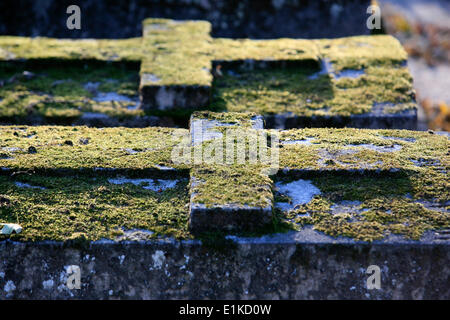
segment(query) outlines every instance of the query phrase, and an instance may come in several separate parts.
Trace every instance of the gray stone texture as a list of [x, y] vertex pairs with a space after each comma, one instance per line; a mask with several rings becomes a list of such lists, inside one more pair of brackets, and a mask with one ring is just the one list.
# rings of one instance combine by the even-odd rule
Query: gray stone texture
[[[375, 244], [291, 241], [286, 243], [263, 241], [259, 243], [240, 241], [215, 248], [192, 242], [152, 242], [94, 243], [82, 249], [54, 243], [12, 243], [8, 241], [0, 243], [0, 299], [208, 299], [449, 299], [450, 252], [446, 244], [392, 243], [379, 243]], [[81, 269], [81, 290], [69, 290], [66, 285], [68, 275], [66, 271], [68, 265], [78, 265]], [[378, 265], [381, 270], [381, 289], [368, 290], [365, 285], [369, 275], [365, 272], [370, 265]]]

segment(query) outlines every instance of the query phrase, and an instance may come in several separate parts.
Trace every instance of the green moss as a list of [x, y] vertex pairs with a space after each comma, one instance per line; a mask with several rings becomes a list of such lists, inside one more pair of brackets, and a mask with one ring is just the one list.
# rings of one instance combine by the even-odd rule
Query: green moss
[[[448, 156], [449, 140], [445, 137], [422, 132], [403, 130], [377, 130], [349, 129], [306, 129], [281, 131], [278, 135], [282, 146], [280, 150], [280, 167], [285, 168], [315, 170], [319, 169], [334, 170], [339, 169], [348, 170], [353, 169], [382, 170], [387, 171], [395, 169], [418, 171], [427, 169], [417, 165], [412, 161], [423, 161], [440, 162], [440, 166], [448, 166], [450, 161]], [[285, 144], [291, 141], [308, 139], [311, 144]], [[370, 146], [383, 146], [382, 153]], [[334, 160], [327, 164], [326, 160]], [[369, 145], [366, 147], [357, 145]]]
[[328, 39], [314, 40], [318, 47], [322, 58], [330, 60], [333, 64], [334, 71], [338, 72], [345, 69], [363, 69], [372, 66], [384, 66], [399, 65], [403, 63], [407, 60], [407, 54], [398, 40], [391, 36], [387, 35], [373, 35], [369, 36], [358, 36], [333, 39]]
[[[42, 38], [0, 37], [0, 59], [17, 61], [24, 59], [37, 63], [48, 60], [55, 62], [92, 60], [103, 61], [141, 62], [141, 86], [212, 86], [212, 63], [234, 62], [238, 65], [246, 61], [266, 61], [272, 67], [278, 64], [272, 62], [298, 62], [301, 68], [292, 68], [293, 64], [281, 69], [259, 70], [240, 70], [238, 76], [229, 74], [224, 69], [214, 83], [214, 101], [207, 109], [234, 112], [254, 112], [260, 114], [277, 114], [287, 112], [302, 116], [316, 116], [334, 115], [347, 116], [371, 112], [375, 103], [391, 103], [382, 112], [395, 113], [414, 108], [412, 82], [409, 72], [402, 64], [408, 57], [399, 42], [392, 37], [383, 35], [361, 36], [336, 39], [309, 40], [295, 39], [262, 40], [210, 38], [211, 24], [205, 21], [178, 21], [163, 19], [145, 19], [143, 23], [143, 37], [119, 40], [69, 40]], [[128, 110], [129, 104], [104, 106], [91, 100], [73, 102], [75, 97], [91, 98], [80, 84], [68, 82], [48, 88], [49, 83], [41, 79], [35, 85], [31, 83], [20, 91], [29, 91], [30, 96], [45, 87], [49, 90], [41, 90], [50, 95], [54, 92], [58, 96], [65, 97], [64, 101], [57, 100], [60, 107], [54, 105], [37, 113], [68, 119], [79, 116], [74, 109], [84, 112], [102, 112], [112, 116], [130, 117], [143, 114], [138, 110]], [[33, 98], [31, 102], [4, 97], [4, 102], [0, 104], [0, 116], [22, 116], [36, 113], [36, 104], [56, 103], [53, 97], [46, 97]], [[342, 78], [332, 75], [320, 75], [312, 79], [308, 78], [320, 59], [331, 62], [336, 75], [347, 69], [364, 70], [364, 75], [356, 79]], [[136, 83], [123, 79], [120, 83], [102, 82], [99, 89], [134, 96], [137, 91]], [[70, 74], [65, 74], [63, 79], [71, 79]], [[11, 104], [19, 107], [11, 110]], [[64, 117], [65, 109], [69, 115]]]
[[[0, 166], [16, 170], [23, 170], [36, 169], [42, 170], [65, 169], [77, 170], [81, 169], [108, 168], [128, 169], [133, 170], [154, 168], [159, 165], [181, 168], [185, 168], [183, 164], [177, 165], [171, 161], [171, 153], [174, 146], [179, 143], [183, 135], [187, 135], [187, 130], [155, 127], [142, 129], [122, 128], [108, 128], [98, 129], [83, 127], [50, 127], [46, 126], [32, 127], [18, 127], [9, 126], [0, 128], [0, 150], [11, 150], [8, 148], [16, 148], [14, 152], [6, 151], [12, 159], [0, 159]], [[30, 146], [36, 147], [37, 153], [27, 153]], [[64, 141], [71, 141], [73, 145], [67, 145]], [[130, 153], [129, 150], [135, 151]]]
[[[448, 207], [443, 206], [441, 211], [429, 209], [422, 204], [423, 196], [420, 192], [421, 183], [413, 180], [422, 176], [413, 174], [393, 175], [381, 175], [371, 176], [322, 174], [324, 175], [308, 177], [322, 192], [310, 202], [294, 210], [284, 214], [284, 219], [295, 222], [292, 226], [296, 228], [301, 228], [306, 225], [312, 225], [314, 229], [334, 237], [344, 236], [363, 241], [371, 241], [381, 239], [391, 234], [403, 235], [407, 238], [418, 240], [426, 230], [437, 230], [450, 227], [450, 216], [448, 212]], [[441, 200], [426, 196], [426, 200], [442, 204], [446, 201], [442, 196], [449, 198], [448, 190], [443, 196], [441, 190], [447, 183], [441, 178], [432, 183], [435, 187], [433, 196], [439, 196]], [[344, 201], [360, 201], [357, 210], [351, 210], [346, 213], [339, 213], [333, 212], [332, 207]]]
[[178, 21], [162, 19], [147, 19], [143, 21], [143, 46], [146, 53], [141, 66], [141, 75], [146, 74], [150, 74], [156, 77], [157, 81], [146, 81], [144, 77], [141, 81], [141, 86], [152, 85], [202, 85], [209, 86], [212, 80], [211, 69], [211, 38], [209, 34], [211, 29], [210, 23], [205, 21]]
[[[191, 115], [191, 120], [208, 120], [217, 121], [223, 124], [226, 124], [239, 126], [239, 128], [249, 128], [255, 124], [255, 118], [257, 114], [249, 112], [237, 113], [239, 112], [229, 112], [225, 113], [221, 112], [201, 111], [196, 111]], [[216, 129], [220, 129], [219, 127]]]
[[192, 201], [196, 203], [204, 204], [207, 208], [223, 205], [229, 205], [246, 206], [264, 208], [271, 206], [273, 199], [271, 188], [271, 181], [268, 176], [261, 172], [262, 167], [255, 165], [235, 165], [215, 165], [211, 166], [203, 165], [195, 168], [191, 171], [191, 175], [195, 178], [195, 185], [191, 187]]
[[[193, 202], [203, 204], [208, 208], [223, 205], [251, 206], [265, 208], [271, 206], [272, 202], [271, 181], [264, 169], [268, 166], [256, 158], [254, 162], [249, 162], [250, 152], [250, 135], [257, 140], [259, 130], [252, 129], [255, 123], [255, 114], [249, 113], [216, 113], [204, 111], [194, 113], [191, 118], [191, 134], [195, 137], [198, 133], [194, 130], [202, 130], [202, 135], [208, 134], [203, 129], [192, 125], [192, 121], [201, 120], [206, 121], [202, 125], [207, 126], [207, 132], [216, 131], [219, 135], [215, 139], [203, 141], [192, 148], [194, 158], [202, 154], [202, 164], [197, 164], [198, 159], [192, 158], [190, 163], [193, 163], [191, 171], [192, 182], [191, 191]], [[227, 141], [233, 142], [233, 150], [227, 149]], [[236, 140], [243, 137], [239, 148]], [[265, 144], [254, 151], [261, 152], [261, 147], [268, 148]]]
[[144, 54], [141, 47], [142, 38], [137, 38], [108, 40], [100, 39], [87, 39], [77, 40], [46, 38], [35, 38], [8, 36], [2, 36], [0, 39], [0, 60], [87, 60], [110, 61], [132, 61], [139, 62], [142, 58]]
[[[24, 226], [24, 233], [13, 237], [24, 240], [47, 239], [63, 240], [85, 238], [89, 240], [116, 237], [125, 229], [140, 228], [154, 231], [159, 235], [168, 235], [184, 238], [192, 237], [186, 232], [187, 190], [187, 178], [183, 169], [191, 169], [191, 201], [209, 206], [232, 205], [266, 208], [273, 203], [272, 181], [261, 163], [249, 164], [247, 153], [244, 165], [237, 162], [237, 153], [230, 165], [210, 164], [172, 163], [172, 149], [189, 135], [187, 130], [163, 128], [130, 129], [122, 128], [97, 129], [82, 127], [0, 127], [0, 168], [11, 168], [0, 176], [0, 222], [15, 222]], [[294, 179], [299, 175], [312, 181], [321, 191], [311, 202], [287, 213], [275, 211], [274, 225], [263, 232], [268, 233], [286, 230], [287, 226], [297, 228], [311, 223], [318, 230], [333, 236], [347, 236], [358, 240], [371, 241], [394, 233], [417, 239], [426, 231], [449, 227], [449, 213], [445, 203], [450, 198], [448, 172], [450, 166], [448, 138], [430, 133], [401, 130], [323, 129], [301, 129], [284, 131], [266, 130], [270, 134], [278, 134], [282, 147], [280, 151], [280, 169], [288, 168], [287, 179]], [[179, 169], [173, 174], [186, 180], [176, 188], [156, 193], [131, 184], [117, 185], [108, 184], [106, 178], [117, 173], [96, 170], [95, 177], [82, 175], [82, 169], [110, 168], [125, 169], [127, 176], [142, 178], [143, 173], [158, 176], [158, 164]], [[358, 212], [334, 214], [331, 207], [343, 200], [361, 201]], [[203, 114], [207, 119], [229, 123], [233, 121], [248, 121], [252, 116], [232, 114], [223, 115], [198, 113], [197, 117]], [[250, 132], [254, 129], [231, 125], [228, 129]], [[201, 145], [202, 150], [209, 147], [217, 140], [208, 140]], [[64, 177], [52, 174], [57, 169], [67, 169]], [[15, 182], [27, 183], [37, 188], [20, 188]], [[275, 194], [275, 201], [289, 200], [286, 195]], [[286, 143], [307, 139], [312, 145]], [[432, 210], [428, 204], [439, 204], [443, 210]], [[367, 169], [364, 173], [352, 174], [351, 170]], [[379, 151], [358, 145], [374, 146]], [[218, 131], [224, 134], [223, 127], [217, 127]], [[245, 147], [250, 148], [247, 140]]]
[[233, 112], [253, 112], [261, 114], [271, 114], [290, 113], [303, 116], [316, 116], [333, 115], [348, 116], [370, 112], [376, 103], [393, 103], [395, 108], [386, 107], [384, 112], [398, 112], [416, 107], [412, 101], [413, 92], [412, 79], [406, 67], [371, 66], [365, 69], [365, 74], [355, 79], [349, 78], [343, 78], [337, 79], [328, 75], [322, 75], [312, 79], [312, 70], [304, 69], [282, 69], [260, 70], [234, 72], [230, 74], [225, 73], [222, 77], [216, 79], [214, 83], [214, 98], [212, 104], [212, 109]]
[[[415, 108], [413, 101], [414, 91], [412, 85], [412, 79], [407, 68], [401, 65], [407, 59], [407, 55], [397, 40], [389, 36], [363, 36], [327, 40], [291, 40], [299, 42], [298, 48], [309, 48], [304, 50], [311, 58], [316, 55], [332, 64], [333, 74], [313, 75], [314, 69], [303, 68], [276, 68], [265, 70], [241, 70], [230, 72], [225, 71], [214, 81], [214, 98], [211, 109], [233, 112], [254, 112], [260, 114], [271, 114], [290, 113], [302, 116], [314, 116], [335, 115], [346, 116], [371, 112], [376, 103], [390, 103], [394, 105], [385, 107], [384, 112], [393, 113]], [[294, 45], [285, 39], [280, 39], [277, 46], [266, 45], [264, 41], [244, 41], [233, 43], [233, 40], [219, 39], [216, 44], [223, 42], [224, 50], [217, 49], [219, 55], [225, 56], [224, 60], [238, 59], [239, 52], [245, 60], [253, 57], [274, 56], [278, 59], [288, 59], [282, 56]], [[334, 76], [347, 69], [363, 70], [364, 74], [356, 78]], [[233, 48], [233, 54], [227, 55], [227, 45]], [[268, 53], [261, 48], [270, 48]], [[294, 55], [296, 60], [303, 57]], [[248, 45], [252, 49], [244, 50]]]
[[233, 39], [221, 38], [215, 38], [213, 44], [213, 54], [214, 60], [219, 61], [252, 60], [257, 60], [274, 61], [278, 60], [287, 61], [295, 61], [306, 60], [318, 62], [318, 56], [319, 52], [315, 43], [311, 40], [295, 39], [286, 39], [286, 38], [270, 40]]
[[[93, 112], [102, 113], [117, 118], [123, 118], [143, 115], [143, 111], [135, 108], [138, 95], [138, 71], [125, 65], [104, 65], [86, 63], [82, 66], [64, 66], [64, 68], [53, 66], [47, 67], [22, 64], [12, 64], [1, 63], [0, 68], [0, 79], [4, 84], [0, 89], [0, 119], [17, 122], [24, 118], [42, 117], [50, 121], [57, 121], [61, 119], [73, 121], [79, 118], [86, 112]], [[111, 92], [131, 97], [130, 101], [94, 101], [95, 95]]]
[[[285, 214], [285, 219], [295, 222], [294, 226], [312, 225], [316, 229], [334, 237], [345, 236], [364, 241], [371, 241], [384, 238], [390, 234], [399, 234], [414, 239], [419, 239], [425, 231], [450, 227], [449, 207], [446, 203], [450, 197], [450, 186], [448, 180], [448, 171], [450, 167], [450, 158], [448, 152], [450, 145], [448, 138], [428, 133], [402, 130], [317, 129], [281, 131], [280, 135], [281, 142], [300, 140], [309, 141], [312, 145], [284, 144], [280, 152], [280, 167], [303, 170], [303, 177], [311, 180], [321, 191], [311, 202]], [[344, 200], [361, 201], [358, 211], [341, 214], [333, 214], [332, 206]], [[361, 144], [381, 147], [382, 152], [356, 146]], [[366, 169], [366, 175], [348, 173], [350, 169]], [[442, 209], [432, 210], [427, 204], [438, 204]], [[335, 170], [343, 170], [339, 175]], [[395, 149], [388, 151], [394, 145]]]
[[[21, 175], [13, 178], [0, 175], [0, 198], [4, 200], [0, 204], [0, 222], [19, 223], [24, 230], [19, 234], [10, 237], [14, 240], [26, 241], [49, 240], [62, 241], [83, 239], [88, 240], [115, 239], [127, 230], [140, 229], [155, 232], [151, 237], [168, 236], [185, 239], [191, 237], [187, 228], [189, 199], [186, 178], [179, 181], [175, 188], [157, 192], [130, 184], [116, 185], [108, 183], [107, 179], [99, 175], [92, 177], [80, 175], [71, 177], [53, 177], [34, 175]], [[15, 181], [46, 188], [45, 189], [23, 188], [16, 186]], [[3, 239], [9, 236], [0, 236]]]
[[253, 112], [261, 114], [276, 114], [286, 112], [307, 113], [308, 111], [312, 114], [315, 109], [323, 108], [327, 101], [331, 100], [333, 96], [333, 92], [328, 77], [321, 77], [316, 80], [309, 80], [307, 76], [311, 74], [308, 70], [298, 69], [277, 69], [273, 70], [255, 70], [247, 72], [242, 72], [230, 74], [226, 73], [215, 81], [214, 86], [214, 99], [211, 108], [231, 112]]

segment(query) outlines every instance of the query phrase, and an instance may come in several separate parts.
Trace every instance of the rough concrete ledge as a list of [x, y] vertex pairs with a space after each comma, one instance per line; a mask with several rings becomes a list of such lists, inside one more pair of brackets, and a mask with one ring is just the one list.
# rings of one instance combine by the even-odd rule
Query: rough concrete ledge
[[265, 207], [255, 207], [244, 205], [237, 205], [233, 204], [225, 205], [216, 205], [212, 207], [207, 207], [203, 204], [197, 203], [191, 201], [190, 206], [190, 213], [189, 226], [192, 233], [198, 233], [219, 230], [221, 231], [225, 230], [232, 231], [241, 230], [254, 231], [259, 229], [272, 223], [272, 205]]
[[267, 128], [285, 129], [315, 127], [330, 127], [341, 128], [346, 127], [357, 128], [380, 129], [398, 129], [417, 130], [417, 110], [415, 109], [389, 114], [380, 114], [370, 113], [358, 115], [352, 115], [347, 117], [336, 115], [312, 116], [302, 116], [289, 113], [284, 114], [266, 115], [264, 117]]
[[152, 111], [156, 110], [185, 109], [190, 109], [192, 110], [204, 108], [210, 104], [211, 86], [191, 85], [170, 85], [166, 86], [142, 84], [141, 82], [140, 93], [140, 97], [143, 109]]
[[[449, 299], [450, 251], [449, 241], [428, 240], [423, 242], [400, 240], [377, 241], [371, 244], [342, 239], [332, 240], [307, 229], [301, 232], [262, 238], [232, 239], [226, 246], [214, 247], [206, 246], [198, 241], [176, 241], [172, 240], [123, 242], [99, 241], [79, 247], [53, 242], [23, 243], [5, 241], [0, 243], [0, 299], [7, 299]], [[377, 265], [381, 271], [381, 289], [367, 289], [367, 268], [371, 265]], [[70, 290], [66, 285], [71, 265], [80, 266], [81, 289]]]

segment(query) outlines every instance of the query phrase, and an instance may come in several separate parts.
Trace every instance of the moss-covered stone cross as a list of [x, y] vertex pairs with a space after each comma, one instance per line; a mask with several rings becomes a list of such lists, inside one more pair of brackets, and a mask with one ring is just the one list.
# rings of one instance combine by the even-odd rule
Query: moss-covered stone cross
[[[125, 228], [141, 228], [186, 237], [188, 230], [183, 217], [189, 217], [189, 232], [219, 231], [230, 232], [254, 231], [272, 225], [286, 214], [276, 204], [283, 201], [295, 205], [296, 198], [312, 194], [311, 203], [295, 208], [312, 216], [296, 218], [333, 235], [348, 235], [370, 239], [380, 237], [387, 229], [408, 232], [416, 238], [429, 228], [448, 224], [448, 189], [449, 143], [448, 137], [430, 133], [399, 130], [324, 129], [264, 130], [260, 117], [254, 114], [197, 112], [191, 117], [191, 130], [155, 127], [141, 129], [68, 127], [1, 127], [0, 163], [3, 192], [11, 196], [17, 193], [18, 201], [28, 208], [19, 219], [25, 231], [34, 230], [33, 235], [42, 237], [52, 230], [35, 226], [35, 214], [48, 219], [68, 230], [79, 227], [58, 211], [68, 206], [80, 214], [76, 221], [89, 220], [83, 230], [97, 230], [95, 234], [88, 234], [87, 238], [111, 237], [119, 225]], [[224, 162], [189, 162], [181, 158], [183, 149], [190, 148], [189, 158], [194, 159], [196, 145], [204, 151], [214, 144], [223, 146], [223, 137], [227, 129], [238, 130], [244, 136], [253, 131], [265, 133], [276, 138], [269, 140], [279, 153], [278, 160], [278, 172], [268, 172], [266, 163], [250, 161], [251, 144], [247, 140], [243, 163], [225, 161], [226, 153], [222, 155]], [[182, 178], [190, 175], [188, 206], [176, 209], [176, 214], [168, 220], [172, 204], [186, 197], [181, 187], [169, 192], [171, 201], [160, 208], [146, 203], [156, 196], [152, 192], [143, 194], [138, 187], [140, 180]], [[348, 215], [335, 215], [329, 212], [333, 204], [348, 199], [364, 199], [368, 209], [363, 220], [350, 224]], [[318, 191], [307, 183], [301, 183], [302, 189], [289, 188], [288, 193], [279, 197], [284, 183], [310, 178], [315, 181]], [[128, 191], [112, 187], [115, 183], [130, 184]], [[396, 221], [418, 227], [402, 229], [402, 224], [391, 224]], [[71, 198], [80, 193], [86, 195], [76, 201]], [[113, 197], [103, 204], [102, 199], [109, 194]], [[56, 179], [64, 180], [61, 185], [53, 183]], [[15, 216], [10, 220], [0, 222], [17, 222]], [[66, 178], [50, 178], [62, 175]]]
[[[114, 118], [128, 118], [134, 115], [174, 115], [178, 113], [188, 114], [194, 110], [209, 110], [229, 112], [253, 112], [263, 116], [269, 128], [322, 127], [415, 128], [417, 118], [411, 77], [406, 66], [406, 53], [395, 38], [383, 35], [314, 40], [292, 39], [259, 40], [214, 38], [210, 36], [211, 26], [208, 21], [179, 21], [164, 19], [146, 19], [143, 23], [143, 36], [139, 38], [112, 40], [93, 39], [71, 40], [42, 38], [0, 37], [0, 59], [10, 62], [27, 61], [27, 67], [50, 61], [52, 66], [62, 62], [95, 61], [133, 63], [140, 65], [140, 76], [139, 91], [141, 103], [139, 110], [125, 110], [113, 106], [108, 108], [94, 106], [88, 109], [98, 110]], [[88, 122], [88, 117], [83, 118], [78, 109], [85, 109], [78, 99], [60, 104], [58, 99], [44, 99], [35, 91], [44, 92], [46, 88], [39, 88], [35, 86], [22, 95], [30, 95], [29, 100], [39, 100], [48, 110], [39, 116], [81, 117], [77, 124]], [[16, 115], [9, 105], [22, 102], [12, 92], [0, 104], [1, 116]]]

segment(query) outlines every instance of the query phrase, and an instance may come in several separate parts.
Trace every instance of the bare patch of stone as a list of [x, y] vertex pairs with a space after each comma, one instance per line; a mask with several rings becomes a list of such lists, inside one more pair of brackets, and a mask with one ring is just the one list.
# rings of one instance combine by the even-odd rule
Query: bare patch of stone
[[347, 147], [358, 148], [363, 148], [373, 150], [377, 152], [383, 153], [388, 152], [393, 152], [398, 151], [402, 149], [402, 146], [397, 144], [394, 144], [390, 146], [380, 146], [372, 144], [357, 144], [359, 145], [348, 144]]
[[[150, 73], [144, 73], [142, 76], [142, 81], [146, 83], [156, 83], [160, 81], [161, 81], [161, 79], [155, 75]], [[209, 73], [209, 70], [208, 71]]]
[[[168, 30], [168, 28], [166, 24], [163, 24], [153, 23], [145, 26], [144, 33], [145, 31], [145, 29], [154, 30]], [[175, 21], [170, 22], [173, 24], [177, 24], [179, 22]]]
[[19, 152], [24, 152], [24, 150], [20, 148], [14, 147], [2, 147], [0, 150], [5, 152], [7, 153], [4, 153], [0, 152], [0, 159], [5, 160], [10, 160], [15, 158], [10, 154], [13, 154]]
[[111, 118], [107, 115], [103, 113], [93, 112], [84, 112], [81, 117], [81, 119], [85, 120], [100, 119], [108, 119]]
[[308, 79], [314, 80], [323, 75], [325, 75], [333, 73], [333, 68], [331, 63], [329, 59], [321, 59], [320, 64], [320, 69], [321, 70], [307, 77], [310, 78]]
[[438, 230], [434, 232], [434, 234], [435, 240], [440, 241], [450, 241], [450, 229], [445, 229], [441, 230]]
[[172, 167], [157, 165], [155, 165], [155, 168], [159, 169], [157, 170], [166, 171], [175, 171], [176, 169]]
[[418, 159], [410, 159], [410, 160], [415, 166], [422, 167], [426, 166], [427, 167], [434, 167], [434, 169], [438, 170], [443, 173], [446, 173], [447, 170], [446, 169], [441, 163], [439, 159], [428, 159], [420, 158]]
[[11, 152], [11, 153], [24, 151], [23, 149], [16, 147], [2, 147], [2, 151]]
[[281, 142], [284, 145], [309, 145], [313, 144], [310, 142], [314, 140], [314, 138], [312, 137], [307, 137], [307, 138], [300, 140], [293, 140], [287, 139]]
[[326, 167], [331, 164], [338, 164], [342, 166], [346, 166], [346, 164], [337, 160], [337, 157], [344, 155], [353, 154], [357, 153], [357, 150], [346, 149], [342, 150], [338, 150], [330, 151], [326, 149], [319, 149], [318, 152], [320, 159], [318, 160], [318, 164], [323, 167]]
[[421, 199], [414, 202], [422, 204], [426, 209], [427, 209], [435, 211], [442, 212], [450, 213], [450, 200], [445, 202], [440, 202], [425, 200]]
[[226, 123], [220, 122], [216, 120], [208, 120], [202, 119], [198, 120], [191, 120], [191, 132], [192, 142], [193, 146], [202, 144], [204, 142], [216, 139], [222, 138], [223, 134], [220, 132], [212, 129], [219, 127], [223, 127], [234, 126], [236, 125], [231, 123]]
[[130, 183], [136, 186], [140, 186], [144, 189], [160, 192], [158, 191], [163, 191], [170, 188], [174, 188], [179, 180], [174, 180], [152, 179], [133, 179], [122, 177], [116, 177], [118, 178], [112, 178], [108, 179], [109, 183], [120, 185], [122, 184], [126, 184]]
[[86, 90], [92, 94], [97, 94], [97, 91], [100, 84], [100, 82], [88, 82], [82, 87]]
[[123, 234], [115, 238], [115, 241], [143, 241], [153, 239], [154, 232], [148, 230], [140, 229], [133, 229], [129, 230], [123, 230]]
[[358, 221], [358, 216], [362, 213], [369, 210], [361, 208], [362, 202], [358, 201], [354, 201], [344, 200], [335, 203], [330, 207], [332, 215], [345, 217], [347, 218], [349, 222], [354, 222]]
[[336, 72], [334, 75], [336, 80], [337, 79], [346, 78], [350, 78], [355, 79], [360, 77], [364, 75], [365, 73], [366, 72], [362, 69], [363, 70], [353, 69], [344, 69], [346, 70], [342, 70], [340, 73], [336, 74]]
[[[224, 136], [221, 132], [214, 130], [214, 128], [221, 127], [234, 127], [237, 125], [233, 123], [220, 122], [216, 120], [196, 119], [191, 119], [190, 125], [191, 127], [191, 137], [193, 146], [202, 144], [204, 142], [216, 139], [220, 139]], [[253, 129], [260, 130], [264, 129], [264, 124], [262, 116], [255, 116], [250, 119]]]
[[327, 75], [334, 76], [335, 79], [338, 80], [342, 78], [351, 78], [355, 79], [360, 77], [366, 73], [363, 69], [345, 69], [338, 73], [335, 72], [334, 69], [333, 65], [330, 60], [331, 59], [324, 58], [326, 59], [322, 59], [320, 63], [321, 67], [320, 71], [317, 72], [307, 77], [312, 80], [314, 80], [323, 75]]
[[440, 131], [436, 131], [438, 132], [433, 132], [438, 135], [445, 136], [450, 139], [450, 132]]
[[40, 186], [36, 186], [26, 183], [19, 182], [15, 182], [15, 185], [20, 188], [37, 189], [41, 190], [45, 190], [46, 188]]
[[279, 202], [275, 203], [275, 206], [283, 211], [289, 211], [296, 208], [297, 206], [309, 203], [315, 195], [319, 195], [321, 193], [319, 189], [315, 186], [314, 186], [310, 180], [299, 179], [288, 183], [278, 182], [274, 184], [280, 194], [286, 195], [292, 200], [289, 202]]
[[137, 103], [137, 99], [132, 99], [126, 96], [118, 94], [115, 92], [99, 92], [98, 95], [92, 98], [94, 101], [101, 102], [115, 101], [120, 102], [132, 102]]
[[129, 154], [136, 154], [140, 152], [133, 149], [127, 148], [123, 150], [125, 151], [125, 152]]

